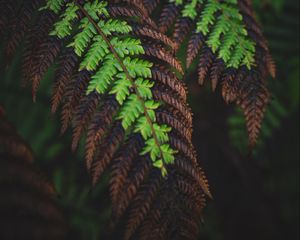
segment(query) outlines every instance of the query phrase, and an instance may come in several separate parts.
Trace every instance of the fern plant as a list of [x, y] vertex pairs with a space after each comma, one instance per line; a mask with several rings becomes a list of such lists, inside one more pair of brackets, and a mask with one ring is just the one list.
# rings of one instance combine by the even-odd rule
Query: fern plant
[[[36, 0], [30, 12], [39, 13], [35, 22], [32, 14], [26, 15], [34, 24], [23, 29], [17, 29], [22, 36], [26, 35], [22, 66], [26, 82], [31, 83], [34, 97], [43, 77], [50, 69], [54, 69], [56, 79], [53, 90], [52, 107], [53, 112], [62, 107], [62, 133], [72, 122], [73, 128], [73, 146], [75, 150], [82, 135], [86, 135], [86, 164], [94, 185], [98, 182], [104, 171], [110, 166], [111, 174], [110, 185], [113, 213], [113, 225], [120, 230], [123, 239], [181, 239], [189, 231], [188, 239], [196, 239], [202, 210], [205, 204], [205, 195], [210, 195], [207, 181], [199, 165], [192, 141], [192, 114], [186, 102], [186, 91], [181, 79], [183, 71], [181, 65], [174, 56], [174, 42], [158, 31], [153, 21], [147, 17], [145, 9], [140, 1], [82, 1], [78, 2], [58, 0], [41, 1]], [[5, 36], [5, 42], [21, 43], [15, 37], [15, 30]], [[3, 12], [5, 21], [9, 18], [5, 9], [13, 7], [12, 2], [7, 2]], [[22, 3], [16, 11], [23, 12], [26, 4]], [[8, 25], [4, 23], [3, 28], [5, 33]], [[189, 226], [195, 226], [191, 231]]]
[[[158, 21], [160, 30], [165, 33], [169, 31], [177, 45], [177, 51], [188, 35], [188, 45], [185, 56], [187, 69], [192, 69], [197, 58], [199, 84], [203, 85], [208, 78], [211, 82], [213, 91], [220, 82], [224, 99], [227, 103], [234, 102], [243, 110], [246, 119], [249, 138], [249, 145], [252, 149], [257, 141], [265, 109], [269, 100], [270, 95], [266, 85], [266, 79], [269, 73], [275, 78], [275, 67], [269, 52], [268, 45], [264, 38], [261, 30], [255, 19], [250, 1], [242, 0], [237, 0], [219, 1], [211, 0], [175, 1], [171, 0], [167, 3], [160, 1], [164, 6]], [[152, 9], [154, 10], [158, 3], [158, 1]]]
[[[129, 135], [133, 132], [140, 133], [145, 141], [146, 145], [141, 152], [141, 155], [150, 154], [154, 166], [160, 168], [164, 177], [167, 174], [165, 165], [173, 163], [176, 151], [171, 148], [169, 142], [169, 133], [172, 129], [167, 125], [160, 125], [156, 123], [155, 111], [160, 106], [159, 102], [153, 99], [152, 87], [154, 86], [154, 82], [148, 80], [152, 78], [151, 67], [154, 65], [148, 61], [134, 56], [145, 54], [140, 40], [127, 35], [132, 31], [132, 27], [125, 21], [111, 18], [106, 8], [108, 3], [104, 1], [95, 1], [90, 3], [86, 3], [83, 7], [74, 3], [68, 3], [65, 10], [60, 17], [60, 21], [55, 23], [55, 29], [49, 34], [62, 39], [70, 36], [74, 26], [73, 21], [79, 18], [78, 9], [85, 15], [80, 21], [78, 26], [79, 32], [75, 34], [72, 41], [67, 45], [73, 48], [78, 57], [82, 57], [82, 61], [79, 65], [79, 71], [95, 71], [90, 80], [87, 87], [87, 95], [91, 94], [95, 92], [102, 95], [109, 94], [115, 95], [117, 101], [120, 106], [116, 119], [121, 120], [124, 131]], [[48, 1], [47, 6], [40, 10], [48, 9], [58, 13], [62, 10], [62, 1]], [[113, 34], [117, 35], [109, 39], [107, 38]], [[92, 163], [88, 161], [88, 169]], [[105, 20], [99, 18], [104, 15]]]

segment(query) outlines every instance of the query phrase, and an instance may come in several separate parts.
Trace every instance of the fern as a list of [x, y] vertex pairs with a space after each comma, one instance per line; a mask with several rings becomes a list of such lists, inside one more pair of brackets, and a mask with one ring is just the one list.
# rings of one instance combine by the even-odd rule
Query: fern
[[19, 137], [14, 128], [5, 118], [4, 111], [0, 105], [0, 188], [3, 193], [0, 200], [0, 219], [1, 223], [0, 232], [0, 236], [2, 240], [17, 239], [66, 239], [67, 225], [61, 210], [56, 201], [56, 194], [53, 186], [47, 181], [45, 176], [33, 165], [33, 153], [29, 146]]
[[[218, 57], [224, 61], [227, 67], [232, 67], [237, 68], [245, 64], [250, 70], [255, 61], [254, 57], [255, 53], [255, 44], [252, 40], [248, 38], [248, 33], [242, 21], [243, 18], [237, 7], [237, 0], [229, 0], [222, 2], [215, 0], [210, 0], [206, 1], [202, 0], [194, 0], [188, 3], [183, 3], [183, 1], [171, 0], [169, 1], [175, 3], [178, 7], [184, 4], [182, 14], [183, 17], [191, 18], [193, 20], [197, 19], [196, 22], [196, 33], [201, 33], [207, 38], [206, 43]], [[197, 6], [198, 4], [202, 4], [202, 11], [198, 17]]]
[[167, 4], [161, 1], [164, 7], [160, 15], [159, 23], [159, 27], [162, 32], [166, 32], [169, 30], [177, 44], [177, 51], [179, 51], [181, 45], [188, 36], [188, 46], [185, 56], [187, 68], [192, 70], [196, 59], [198, 67], [198, 80], [200, 85], [203, 85], [207, 79], [211, 80], [213, 91], [221, 82], [222, 93], [224, 98], [227, 103], [235, 102], [238, 106], [242, 108], [246, 117], [249, 136], [249, 144], [252, 149], [255, 146], [266, 106], [269, 101], [270, 94], [266, 86], [266, 79], [269, 73], [274, 78], [276, 73], [275, 66], [270, 54], [267, 43], [263, 36], [262, 32], [254, 17], [254, 13], [250, 2], [245, 0], [237, 0], [219, 1], [213, 0], [201, 1], [203, 0], [182, 1], [170, 0]]
[[[272, 99], [266, 111], [264, 120], [261, 129], [261, 135], [255, 152], [261, 152], [265, 147], [266, 144], [277, 131], [282, 127], [283, 122], [293, 114], [299, 107], [299, 96], [298, 92], [299, 78], [299, 69], [297, 68], [299, 61], [297, 57], [292, 58], [287, 52], [292, 52], [299, 48], [296, 40], [298, 36], [294, 34], [298, 30], [297, 22], [298, 24], [297, 16], [289, 11], [290, 7], [295, 8], [296, 13], [299, 8], [298, 4], [294, 5], [292, 0], [291, 3], [279, 0], [265, 3], [257, 3], [257, 7], [261, 7], [260, 11], [264, 22], [265, 31], [268, 36], [272, 36], [270, 43], [279, 66], [280, 78], [283, 76], [288, 76], [284, 82], [278, 80], [276, 84], [272, 84]], [[245, 152], [247, 144], [243, 139], [247, 134], [241, 126], [245, 123], [239, 110], [235, 110], [228, 120], [229, 136], [233, 145], [242, 152]], [[273, 8], [266, 17], [263, 13], [266, 7], [270, 7], [269, 4]], [[273, 18], [268, 19], [268, 16], [272, 16], [275, 14], [276, 18], [279, 23], [275, 26]], [[283, 55], [283, 47], [287, 53]], [[286, 29], [283, 33], [280, 29]], [[288, 23], [283, 20], [289, 19]], [[289, 90], [289, 94], [285, 93]]]
[[31, 21], [33, 17], [33, 13], [37, 10], [41, 3], [41, 0], [31, 0], [33, 1], [19, 3], [10, 1], [10, 2], [5, 1], [1, 1], [0, 10], [0, 34], [5, 36], [6, 50], [6, 57], [11, 60], [18, 47], [25, 35], [28, 30], [30, 25], [30, 21]]
[[[73, 41], [68, 46], [73, 47], [78, 57], [84, 57], [78, 70], [96, 71], [88, 85], [87, 94], [91, 94], [94, 90], [100, 94], [114, 94], [121, 108], [116, 119], [121, 119], [124, 130], [129, 134], [133, 131], [141, 134], [146, 142], [146, 146], [141, 153], [143, 155], [150, 154], [154, 166], [160, 168], [164, 177], [167, 174], [165, 164], [170, 164], [174, 162], [174, 155], [176, 152], [170, 147], [168, 134], [172, 129], [165, 125], [160, 125], [156, 123], [155, 111], [161, 104], [153, 100], [153, 95], [151, 89], [154, 84], [147, 79], [152, 77], [151, 71], [152, 63], [146, 60], [133, 57], [145, 53], [143, 48], [139, 39], [135, 39], [128, 35], [133, 29], [124, 21], [111, 18], [106, 8], [108, 3], [104, 1], [101, 2], [95, 1], [94, 2], [85, 4], [83, 8], [74, 3], [67, 3], [66, 9], [60, 17], [60, 21], [56, 22], [54, 30], [49, 34], [58, 37], [62, 39], [70, 35], [74, 26], [73, 21], [79, 18], [77, 11], [81, 8], [86, 16], [81, 19], [78, 27], [80, 31], [73, 37]], [[60, 12], [62, 7], [61, 3], [49, 1], [46, 8], [55, 12]], [[122, 36], [115, 36], [110, 39], [107, 38], [113, 34], [119, 34]], [[98, 17], [104, 15], [107, 19], [103, 20]], [[90, 49], [86, 50], [90, 43]]]
[[[71, 1], [48, 1], [45, 6], [41, 6], [37, 20], [29, 32], [25, 45], [23, 68], [27, 81], [32, 83], [34, 97], [41, 80], [50, 68], [54, 69], [56, 78], [52, 100], [52, 111], [57, 110], [61, 105], [62, 132], [66, 131], [69, 125], [73, 125], [73, 138], [72, 149], [76, 148], [81, 137], [86, 134], [86, 165], [92, 179], [93, 184], [97, 184], [105, 170], [111, 169], [110, 188], [112, 203], [112, 219], [116, 229], [115, 233], [120, 233], [125, 239], [146, 238], [156, 239], [163, 234], [168, 234], [167, 238], [182, 237], [189, 227], [184, 222], [188, 215], [193, 226], [197, 226], [205, 200], [205, 195], [210, 195], [208, 184], [203, 172], [199, 166], [192, 142], [192, 114], [186, 102], [186, 89], [181, 79], [183, 71], [180, 63], [173, 55], [175, 43], [157, 30], [140, 1], [83, 1], [79, 4]], [[191, 236], [196, 237], [199, 227], [193, 229]], [[152, 198], [145, 198], [144, 192], [151, 192]], [[182, 179], [185, 183], [185, 189], [177, 183]], [[162, 228], [166, 217], [170, 223]], [[153, 229], [157, 229], [153, 235], [146, 234]], [[193, 192], [196, 197], [186, 198]], [[161, 218], [157, 218], [156, 213], [160, 213]], [[171, 203], [174, 208], [167, 208]]]
[[[264, 143], [272, 136], [275, 131], [281, 127], [282, 119], [288, 118], [289, 114], [288, 110], [284, 108], [278, 99], [274, 99], [270, 104], [268, 109], [265, 114], [265, 118], [262, 124], [261, 131], [261, 136], [257, 144], [256, 151], [260, 151], [264, 147]], [[247, 135], [246, 131], [242, 128], [245, 124], [245, 119], [244, 121], [243, 115], [239, 109], [235, 109], [234, 113], [229, 117], [228, 121], [229, 135], [230, 141], [234, 147], [243, 153], [246, 153], [247, 148], [247, 144], [244, 140]]]

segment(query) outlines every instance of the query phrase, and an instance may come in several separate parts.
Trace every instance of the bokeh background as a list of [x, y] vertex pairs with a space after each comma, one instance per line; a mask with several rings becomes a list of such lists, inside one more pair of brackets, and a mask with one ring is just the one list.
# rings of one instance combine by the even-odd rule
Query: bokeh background
[[[241, 112], [233, 106], [225, 105], [219, 92], [211, 93], [209, 85], [201, 89], [193, 80], [193, 72], [189, 73], [186, 78], [190, 94], [190, 104], [194, 113], [194, 140], [200, 160], [209, 179], [214, 198], [205, 209], [200, 239], [205, 240], [299, 240], [299, 1], [291, 0], [254, 0], [257, 15], [270, 45], [278, 70], [276, 79], [268, 81], [273, 94], [263, 125], [261, 137], [257, 147], [251, 156], [248, 154], [245, 123]], [[49, 106], [53, 80], [53, 72], [49, 72], [43, 81], [37, 96], [37, 102], [33, 104], [30, 88], [20, 87], [22, 80], [20, 72], [21, 64], [20, 53], [16, 55], [9, 67], [5, 67], [2, 48], [0, 48], [0, 103], [5, 107], [9, 120], [13, 122], [21, 136], [30, 143], [36, 155], [36, 164], [46, 173], [57, 189], [60, 204], [64, 207], [71, 229], [69, 238], [75, 240], [93, 240], [106, 239], [105, 237], [110, 211], [109, 195], [107, 185], [108, 175], [104, 176], [102, 182], [92, 190], [83, 160], [84, 150], [81, 146], [74, 154], [70, 150], [71, 131], [60, 137], [60, 121], [58, 115], [51, 115]]]

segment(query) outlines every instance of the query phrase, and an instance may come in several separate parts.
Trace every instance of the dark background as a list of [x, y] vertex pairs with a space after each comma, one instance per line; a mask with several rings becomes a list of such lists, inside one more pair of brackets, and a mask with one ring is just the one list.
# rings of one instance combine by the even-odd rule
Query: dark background
[[[214, 198], [208, 205], [204, 212], [204, 219], [200, 239], [206, 240], [294, 240], [299, 239], [299, 49], [299, 2], [295, 0], [256, 0], [255, 4], [258, 18], [262, 25], [277, 65], [278, 72], [275, 80], [268, 80], [273, 96], [264, 121], [260, 142], [251, 157], [247, 152], [247, 138], [243, 116], [235, 107], [225, 105], [219, 93], [211, 93], [209, 86], [200, 88], [193, 79], [193, 73], [188, 74], [186, 79], [190, 90], [190, 104], [194, 113], [194, 140], [200, 160], [209, 179]], [[20, 88], [21, 78], [20, 70], [21, 62], [19, 53], [9, 67], [5, 69], [2, 51], [0, 53], [0, 104], [4, 105], [9, 119], [13, 123], [23, 138], [30, 143], [36, 154], [36, 164], [45, 171], [53, 182], [60, 196], [59, 200], [65, 210], [70, 222], [72, 239], [95, 240], [105, 235], [106, 224], [110, 215], [110, 206], [106, 175], [103, 180], [95, 189], [90, 189], [90, 185], [83, 161], [83, 146], [75, 153], [70, 152], [71, 132], [61, 137], [59, 115], [51, 116], [49, 105], [54, 74], [50, 71], [42, 82], [37, 98], [37, 102], [33, 105], [30, 88]]]

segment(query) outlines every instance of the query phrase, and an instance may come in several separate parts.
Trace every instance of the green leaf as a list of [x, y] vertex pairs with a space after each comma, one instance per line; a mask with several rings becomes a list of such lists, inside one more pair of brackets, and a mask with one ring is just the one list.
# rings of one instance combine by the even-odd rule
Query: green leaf
[[[94, 42], [89, 49], [80, 65], [80, 70], [87, 69], [85, 70], [91, 71], [96, 70], [99, 65], [99, 63], [101, 63], [106, 55], [110, 53], [109, 48], [108, 46], [102, 38], [101, 36], [95, 36], [93, 40]], [[81, 54], [83, 48], [81, 48], [80, 53], [79, 50], [76, 50], [78, 54], [82, 55]]]
[[139, 101], [138, 96], [135, 94], [131, 94], [128, 98], [128, 99], [124, 104], [124, 105], [121, 109], [119, 115], [117, 119], [121, 119], [122, 121], [122, 126], [123, 126], [125, 130], [129, 128], [135, 122], [137, 118], [139, 118], [142, 113], [144, 113], [144, 111], [143, 106], [141, 101]]
[[63, 0], [50, 0], [52, 1], [47, 1], [46, 5], [38, 10], [50, 10], [56, 13], [57, 15], [62, 9], [62, 7], [65, 1]]
[[117, 61], [112, 54], [106, 55], [106, 59], [103, 64], [96, 73], [96, 74], [92, 76], [88, 89], [87, 93], [93, 92], [95, 89], [99, 94], [104, 94], [108, 89], [118, 71], [117, 72], [116, 64], [117, 66]]
[[154, 65], [148, 61], [142, 59], [136, 58], [132, 59], [128, 57], [126, 57], [123, 62], [129, 73], [131, 77], [136, 78], [141, 77], [146, 78], [150, 78], [152, 77], [151, 68]]
[[94, 20], [99, 20], [99, 17], [97, 17], [102, 15], [106, 17], [109, 17], [109, 14], [106, 7], [107, 7], [108, 3], [106, 1], [102, 1], [96, 0], [92, 2], [87, 2], [84, 6], [84, 8], [89, 14], [92, 18]]
[[124, 73], [120, 73], [116, 76], [116, 80], [112, 89], [109, 93], [111, 94], [115, 94], [117, 100], [120, 105], [124, 105], [123, 104], [125, 100], [130, 94], [130, 88], [132, 87], [132, 83], [131, 82]]
[[144, 116], [143, 116], [138, 119], [137, 124], [134, 131], [134, 132], [138, 133], [139, 131], [145, 140], [149, 139], [152, 135], [152, 131], [151, 126], [148, 121], [146, 117]]
[[63, 14], [60, 16], [61, 20], [54, 25], [54, 29], [50, 34], [50, 35], [54, 35], [60, 37], [58, 38], [63, 38], [71, 34], [73, 21], [78, 18], [77, 14], [78, 8], [75, 4], [76, 3], [69, 3], [68, 2], [67, 7]]
[[91, 41], [93, 37], [97, 32], [92, 23], [89, 22], [88, 18], [83, 18], [80, 23], [79, 27], [80, 31], [74, 37], [74, 41], [67, 46], [72, 47], [73, 47], [75, 51], [75, 52], [78, 56], [82, 56], [83, 53]]
[[154, 161], [153, 166], [161, 169], [161, 167], [162, 169], [164, 165], [162, 160], [159, 160], [155, 162]]

